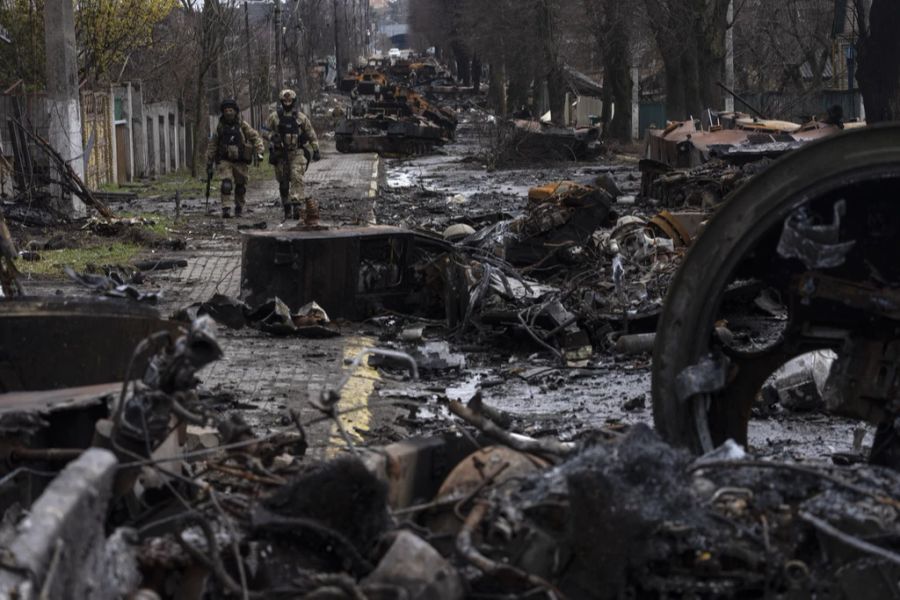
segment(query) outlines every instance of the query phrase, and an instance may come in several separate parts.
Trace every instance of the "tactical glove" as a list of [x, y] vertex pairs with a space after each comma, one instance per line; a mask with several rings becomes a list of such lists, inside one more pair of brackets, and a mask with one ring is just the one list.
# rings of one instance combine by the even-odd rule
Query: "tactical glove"
[[314, 149], [312, 157], [313, 161], [318, 161], [321, 159], [321, 155], [319, 149]]

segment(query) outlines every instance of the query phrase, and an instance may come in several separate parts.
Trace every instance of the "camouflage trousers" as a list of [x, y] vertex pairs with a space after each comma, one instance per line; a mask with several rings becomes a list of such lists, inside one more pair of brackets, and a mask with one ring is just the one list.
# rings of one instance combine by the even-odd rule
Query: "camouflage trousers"
[[304, 191], [303, 178], [307, 168], [308, 164], [302, 150], [287, 152], [286, 158], [278, 162], [275, 166], [275, 174], [278, 182], [281, 199], [283, 204], [298, 204], [304, 198]]
[[233, 192], [235, 205], [243, 207], [245, 203], [246, 186], [248, 180], [249, 164], [222, 160], [217, 163], [215, 173], [216, 178], [221, 181], [220, 194], [220, 199], [223, 207], [229, 207], [232, 193]]

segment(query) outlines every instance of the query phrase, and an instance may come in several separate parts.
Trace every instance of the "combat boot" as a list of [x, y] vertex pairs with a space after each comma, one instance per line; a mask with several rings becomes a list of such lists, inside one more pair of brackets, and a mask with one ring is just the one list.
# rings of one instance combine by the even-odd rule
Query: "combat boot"
[[319, 225], [319, 207], [318, 203], [315, 199], [306, 197], [305, 200], [305, 204], [304, 225], [307, 227], [315, 227]]
[[226, 219], [231, 218], [230, 208], [226, 206], [222, 206], [222, 217]]
[[243, 206], [240, 204], [236, 204], [234, 208], [234, 214], [235, 218], [238, 218], [242, 216]]

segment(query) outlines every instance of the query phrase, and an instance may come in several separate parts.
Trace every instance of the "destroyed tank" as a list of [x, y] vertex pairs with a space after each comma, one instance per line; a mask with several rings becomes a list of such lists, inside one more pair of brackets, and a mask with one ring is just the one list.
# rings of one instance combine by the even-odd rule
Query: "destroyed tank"
[[404, 156], [425, 154], [448, 141], [441, 128], [427, 121], [410, 117], [406, 119], [388, 116], [345, 119], [339, 122], [335, 129], [335, 139], [337, 151], [344, 153], [376, 152], [384, 156]]
[[453, 112], [431, 104], [421, 96], [402, 86], [393, 86], [374, 100], [354, 106], [353, 117], [339, 122], [335, 129], [335, 138], [337, 150], [344, 153], [363, 152], [376, 152], [385, 156], [403, 156], [425, 154], [453, 139], [457, 121]]
[[900, 264], [896, 259], [900, 237], [900, 126], [893, 124], [845, 132], [809, 145], [786, 156], [729, 196], [693, 245], [671, 285], [658, 326], [652, 369], [653, 410], [656, 427], [668, 441], [700, 453], [709, 451], [730, 439], [747, 445], [751, 414], [760, 404], [760, 390], [776, 370], [795, 357], [828, 350], [832, 365], [818, 391], [827, 412], [869, 422], [877, 427], [870, 461], [900, 467], [900, 445], [896, 431], [900, 402]]

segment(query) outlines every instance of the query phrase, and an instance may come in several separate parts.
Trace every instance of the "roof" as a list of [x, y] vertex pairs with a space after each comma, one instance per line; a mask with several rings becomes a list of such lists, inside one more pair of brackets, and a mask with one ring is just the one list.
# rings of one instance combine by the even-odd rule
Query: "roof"
[[564, 68], [566, 75], [568, 88], [578, 95], [599, 97], [602, 96], [603, 89], [602, 85], [585, 74], [566, 65]]

